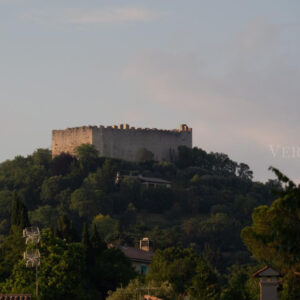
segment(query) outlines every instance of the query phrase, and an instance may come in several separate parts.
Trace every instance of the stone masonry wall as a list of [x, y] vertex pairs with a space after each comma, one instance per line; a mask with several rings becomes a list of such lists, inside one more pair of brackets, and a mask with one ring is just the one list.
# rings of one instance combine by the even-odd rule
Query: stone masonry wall
[[94, 145], [99, 152], [99, 155], [109, 157], [118, 158], [131, 161], [135, 161], [138, 150], [145, 148], [153, 152], [155, 160], [170, 160], [170, 151], [176, 153], [178, 146], [183, 145], [188, 147], [192, 147], [192, 129], [187, 127], [186, 125], [181, 125], [179, 130], [168, 130], [131, 128], [126, 124], [117, 126], [84, 127], [62, 130], [57, 130], [53, 131], [52, 144], [52, 155], [54, 156], [62, 152], [67, 152], [74, 155], [74, 149], [82, 143], [89, 143]]
[[63, 152], [68, 153], [75, 155], [75, 149], [82, 144], [92, 144], [92, 127], [79, 127], [75, 128], [69, 128], [65, 130], [53, 130], [52, 133], [52, 155], [53, 157]]

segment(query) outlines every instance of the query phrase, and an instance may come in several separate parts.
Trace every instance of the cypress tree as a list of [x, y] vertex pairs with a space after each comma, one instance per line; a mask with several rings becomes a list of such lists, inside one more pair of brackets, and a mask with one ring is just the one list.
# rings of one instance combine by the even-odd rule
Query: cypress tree
[[19, 202], [17, 198], [16, 191], [14, 191], [13, 194], [12, 206], [11, 217], [11, 228], [18, 225], [19, 213]]
[[14, 191], [13, 196], [12, 206], [11, 219], [11, 230], [16, 227], [22, 230], [23, 229], [26, 227], [30, 226], [30, 224], [28, 216], [28, 212], [27, 208], [17, 197], [16, 191]]
[[72, 221], [70, 221], [66, 215], [61, 215], [57, 220], [56, 228], [55, 232], [56, 236], [62, 239], [64, 239], [68, 242], [72, 242], [76, 241], [76, 233], [73, 227], [73, 225]]
[[27, 208], [24, 204], [20, 203], [20, 227], [22, 230], [26, 227], [29, 227], [30, 225], [30, 224], [28, 216], [28, 212]]
[[94, 224], [92, 229], [90, 241], [93, 249], [94, 255], [98, 255], [102, 253], [103, 251], [107, 249], [107, 245], [106, 244], [101, 238], [99, 234], [97, 229], [96, 224]]
[[85, 222], [83, 226], [83, 227], [81, 243], [83, 244], [84, 251], [86, 263], [88, 269], [90, 272], [93, 268], [95, 261], [95, 259], [93, 251], [90, 240], [87, 224]]
[[89, 237], [89, 233], [87, 228], [87, 224], [85, 223], [84, 222], [82, 234], [82, 238], [81, 243], [82, 241], [83, 246], [85, 249], [86, 250], [90, 248], [91, 248], [90, 238]]

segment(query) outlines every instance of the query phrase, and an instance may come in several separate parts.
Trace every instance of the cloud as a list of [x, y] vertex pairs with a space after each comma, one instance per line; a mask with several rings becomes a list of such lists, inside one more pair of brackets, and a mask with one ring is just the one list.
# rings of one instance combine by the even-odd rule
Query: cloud
[[150, 21], [157, 18], [158, 14], [150, 10], [144, 8], [130, 7], [107, 7], [107, 8], [96, 10], [87, 10], [85, 11], [69, 9], [71, 10], [66, 10], [64, 14], [60, 17], [60, 21], [64, 23], [79, 24], [87, 24], [110, 23], [138, 22]]
[[[224, 151], [237, 156], [232, 158], [246, 161], [249, 157], [249, 162], [258, 172], [258, 178], [265, 178], [272, 159], [269, 149], [270, 144], [294, 145], [298, 139], [298, 128], [300, 104], [299, 100], [300, 92], [299, 82], [300, 78], [300, 66], [298, 61], [285, 46], [283, 40], [288, 38], [288, 34], [282, 31], [280, 25], [274, 25], [263, 19], [256, 19], [224, 45], [217, 48], [211, 48], [206, 53], [202, 48], [192, 53], [173, 51], [164, 51], [146, 50], [129, 63], [124, 71], [123, 76], [128, 82], [143, 88], [144, 93], [149, 95], [157, 105], [169, 107], [170, 113], [176, 111], [189, 118], [189, 122], [194, 128], [194, 138], [195, 144], [208, 150], [219, 151]], [[284, 169], [291, 169], [295, 174], [300, 162], [300, 158], [292, 166], [283, 161], [277, 162]], [[293, 42], [294, 53], [300, 52], [300, 44]]]
[[60, 11], [54, 10], [31, 10], [23, 14], [22, 17], [23, 20], [38, 22], [51, 22], [55, 23], [76, 24], [80, 25], [99, 24], [119, 24], [129, 22], [144, 22], [151, 21], [157, 18], [160, 14], [151, 10], [145, 8], [137, 7], [106, 7], [99, 9], [76, 9], [74, 8], [64, 9]]

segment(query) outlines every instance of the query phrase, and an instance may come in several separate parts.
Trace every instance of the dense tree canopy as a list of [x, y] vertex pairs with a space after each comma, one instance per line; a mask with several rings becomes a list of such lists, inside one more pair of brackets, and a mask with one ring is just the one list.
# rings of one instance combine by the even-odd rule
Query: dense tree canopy
[[300, 241], [299, 237], [300, 229], [300, 187], [290, 180], [276, 169], [273, 169], [284, 186], [284, 189], [278, 193], [279, 198], [274, 201], [271, 206], [260, 206], [255, 209], [252, 216], [253, 221], [252, 225], [243, 229], [242, 233], [242, 237], [246, 245], [258, 261], [267, 263], [278, 269], [282, 274], [286, 274], [285, 288], [283, 293], [285, 299], [295, 299], [300, 297], [300, 277], [294, 274], [300, 270]]
[[[227, 268], [235, 264], [250, 264], [254, 262], [239, 236], [241, 229], [251, 224], [251, 213], [256, 206], [266, 205], [255, 210], [254, 217], [266, 214], [267, 218], [273, 218], [268, 208], [274, 199], [273, 195], [269, 192], [270, 188], [281, 189], [280, 181], [270, 181], [265, 184], [251, 181], [254, 175], [247, 164], [234, 162], [224, 153], [210, 153], [198, 148], [179, 147], [178, 156], [172, 156], [172, 162], [158, 162], [153, 160], [153, 156], [144, 154], [138, 162], [130, 162], [98, 156], [98, 152], [93, 146], [85, 144], [77, 148], [76, 157], [64, 152], [53, 159], [49, 150], [39, 149], [27, 157], [20, 157], [0, 163], [0, 283], [7, 291], [23, 287], [21, 277], [28, 278], [32, 272], [25, 268], [21, 261], [24, 245], [19, 231], [30, 222], [44, 230], [43, 237], [45, 242], [41, 248], [44, 253], [44, 276], [50, 276], [53, 290], [62, 284], [60, 297], [66, 297], [70, 284], [76, 284], [81, 276], [88, 278], [88, 282], [84, 281], [77, 285], [79, 296], [82, 291], [91, 290], [91, 295], [105, 295], [109, 289], [115, 290], [120, 284], [127, 284], [135, 275], [128, 261], [117, 249], [107, 249], [105, 243], [122, 244], [137, 246], [140, 238], [147, 236], [153, 239], [157, 252], [148, 280], [159, 282], [159, 286], [164, 286], [165, 294], [172, 293], [183, 294], [187, 292], [197, 300], [196, 294], [211, 299], [220, 295], [220, 287], [228, 281], [224, 276], [227, 272]], [[162, 178], [171, 182], [171, 187], [162, 186], [150, 188], [142, 184], [138, 178], [139, 174], [148, 177]], [[62, 276], [64, 264], [67, 271], [74, 274], [73, 283], [52, 278], [50, 272], [57, 272], [57, 277]], [[282, 210], [294, 217], [294, 211], [289, 211], [289, 205], [297, 205], [292, 201], [285, 204], [274, 204], [273, 208], [278, 205], [278, 211]], [[298, 251], [297, 245], [285, 243], [282, 233], [282, 252]], [[76, 251], [84, 254], [75, 267], [72, 257]], [[154, 270], [156, 262], [161, 260], [165, 266], [160, 274]], [[47, 258], [52, 252], [52, 248], [64, 254], [62, 260], [55, 256]], [[244, 240], [249, 248], [251, 237], [250, 232]], [[178, 268], [177, 277], [171, 276], [169, 271]], [[121, 173], [121, 182], [115, 182], [117, 172]], [[174, 259], [174, 264], [166, 258], [168, 252]], [[285, 256], [285, 262], [293, 264], [293, 260]], [[58, 269], [49, 266], [55, 260]], [[284, 219], [288, 226], [292, 227], [288, 219]], [[298, 233], [295, 227], [291, 235]], [[147, 284], [140, 279], [139, 285]], [[10, 245], [14, 243], [14, 250]]]

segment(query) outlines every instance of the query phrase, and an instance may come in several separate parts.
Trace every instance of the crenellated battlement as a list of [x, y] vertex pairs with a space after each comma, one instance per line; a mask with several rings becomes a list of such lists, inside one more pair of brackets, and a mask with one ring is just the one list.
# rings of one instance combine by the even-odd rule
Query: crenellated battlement
[[153, 128], [138, 128], [132, 127], [128, 124], [118, 124], [120, 125], [106, 126], [101, 125], [97, 126], [85, 126], [69, 128], [62, 130], [52, 130], [52, 155], [54, 156], [63, 152], [67, 152], [75, 156], [75, 148], [84, 143], [93, 144], [98, 150], [100, 155], [124, 159], [132, 161], [136, 160], [136, 154], [140, 149], [145, 148], [153, 152], [156, 160], [170, 160], [170, 152], [176, 152], [179, 145], [183, 145], [192, 147], [192, 129], [185, 124], [180, 125], [179, 129], [168, 130]]
[[77, 127], [67, 128], [63, 130], [53, 130], [52, 132], [76, 131], [80, 130], [81, 131], [94, 129], [93, 130], [99, 129], [106, 130], [128, 131], [133, 132], [135, 131], [140, 132], [145, 132], [150, 133], [148, 132], [174, 133], [178, 133], [185, 132], [192, 133], [192, 128], [190, 128], [185, 124], [181, 124], [179, 129], [175, 129], [167, 130], [169, 129], [148, 128], [137, 128], [133, 127], [128, 124], [118, 124], [120, 125], [105, 126], [101, 125], [97, 126], [90, 126], [92, 125], [87, 126], [83, 126]]

